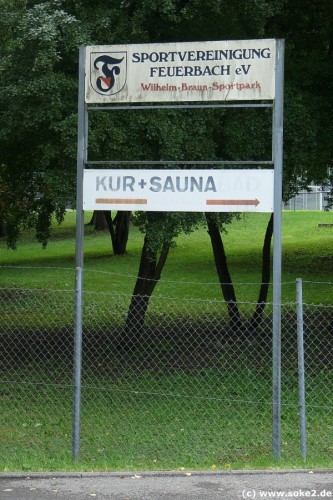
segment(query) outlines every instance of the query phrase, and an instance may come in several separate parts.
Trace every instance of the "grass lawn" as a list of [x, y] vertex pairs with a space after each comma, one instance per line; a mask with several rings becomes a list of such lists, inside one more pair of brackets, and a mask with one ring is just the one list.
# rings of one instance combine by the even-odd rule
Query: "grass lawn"
[[[295, 301], [295, 279], [300, 278], [313, 284], [304, 286], [304, 298], [306, 302], [330, 304], [333, 300], [332, 289], [329, 294], [324, 283], [332, 281], [333, 271], [333, 227], [321, 228], [317, 224], [333, 223], [333, 212], [301, 211], [287, 211], [283, 214], [282, 265], [282, 291], [283, 301]], [[39, 288], [72, 289], [74, 278], [75, 234], [75, 213], [69, 211], [64, 223], [59, 227], [55, 225], [50, 241], [46, 249], [42, 249], [29, 232], [24, 234], [15, 251], [7, 249], [4, 243], [0, 243], [0, 267], [0, 282], [0, 286], [17, 286]], [[194, 232], [190, 235], [177, 238], [176, 247], [171, 250], [163, 272], [161, 281], [155, 291], [156, 295], [175, 296], [179, 295], [200, 298], [220, 298], [220, 293], [209, 238], [204, 228]], [[127, 256], [113, 256], [108, 232], [95, 232], [93, 228], [86, 226], [85, 247], [85, 290], [109, 292], [114, 290], [131, 294], [137, 274], [143, 237], [137, 227], [131, 227]], [[251, 302], [256, 300], [261, 276], [261, 250], [269, 214], [246, 214], [241, 220], [235, 221], [229, 226], [224, 241], [228, 261], [238, 300]], [[89, 221], [91, 214], [86, 212], [86, 220]]]
[[[271, 428], [272, 422], [270, 377], [260, 377], [255, 369], [236, 371], [208, 370], [192, 375], [177, 372], [170, 376], [144, 372], [136, 374], [136, 380], [114, 379], [89, 376], [89, 383], [83, 384], [82, 397], [80, 462], [73, 462], [71, 456], [71, 413], [72, 387], [63, 382], [33, 383], [31, 373], [25, 372], [25, 382], [19, 383], [0, 382], [1, 402], [0, 471], [36, 471], [69, 470], [98, 471], [111, 470], [178, 470], [260, 468], [272, 468], [333, 467], [331, 405], [308, 409], [308, 460], [301, 459], [299, 448], [298, 409], [296, 390], [283, 399], [282, 418], [282, 457], [280, 461], [272, 459], [271, 442]], [[327, 391], [327, 382], [316, 389]]]
[[[271, 340], [264, 337], [259, 341], [215, 339], [209, 330], [211, 317], [217, 318], [221, 299], [209, 238], [204, 228], [177, 239], [177, 246], [171, 250], [160, 282], [155, 290], [153, 300], [161, 304], [160, 313], [167, 312], [180, 330], [179, 337], [166, 340], [162, 335], [147, 337], [140, 350], [124, 353], [108, 341], [110, 333], [103, 328], [123, 313], [119, 296], [130, 297], [137, 274], [143, 237], [136, 227], [131, 228], [127, 254], [121, 257], [112, 255], [109, 235], [86, 226], [84, 288], [88, 295], [86, 301], [95, 331], [84, 338], [82, 393], [81, 461], [75, 464], [71, 458], [72, 378], [72, 327], [75, 239], [75, 212], [68, 212], [64, 223], [59, 227], [55, 225], [48, 247], [43, 250], [27, 231], [14, 252], [0, 242], [0, 288], [13, 288], [11, 294], [4, 294], [0, 303], [1, 316], [0, 395], [0, 471], [73, 470], [218, 469], [299, 467], [332, 467], [332, 403], [333, 379], [330, 364], [321, 361], [322, 349], [316, 351], [318, 362], [308, 381], [308, 440], [309, 458], [305, 461], [300, 457], [297, 388], [297, 355], [294, 338], [289, 338], [284, 352], [282, 426], [282, 459], [278, 463], [272, 459], [271, 446], [272, 409], [271, 380]], [[333, 231], [331, 227], [319, 228], [318, 224], [332, 224], [333, 212], [283, 212], [283, 302], [295, 302], [295, 278], [304, 279], [304, 300], [309, 304], [333, 305]], [[244, 302], [256, 301], [260, 280], [261, 248], [268, 219], [268, 214], [249, 214], [229, 226], [224, 242], [238, 300]], [[195, 308], [198, 301], [207, 301], [207, 314], [195, 317]], [[196, 321], [203, 333], [192, 336], [190, 320]], [[155, 333], [166, 325], [153, 325]]]

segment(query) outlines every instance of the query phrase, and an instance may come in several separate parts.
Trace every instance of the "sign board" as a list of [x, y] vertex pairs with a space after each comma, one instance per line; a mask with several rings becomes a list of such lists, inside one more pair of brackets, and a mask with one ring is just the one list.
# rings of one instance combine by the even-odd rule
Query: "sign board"
[[[280, 459], [281, 443], [281, 312], [282, 212], [281, 207], [282, 191], [283, 134], [284, 40], [243, 40], [231, 41], [80, 47], [79, 59], [79, 86], [77, 168], [75, 311], [73, 409], [73, 459], [78, 460], [80, 447], [80, 421], [82, 342], [83, 326], [82, 315], [84, 254], [83, 250], [84, 228], [84, 210], [112, 210], [201, 211], [274, 212], [272, 355], [273, 392], [272, 411], [273, 422], [272, 431], [273, 454], [275, 459]], [[244, 101], [257, 101], [274, 99], [272, 127], [272, 156], [275, 170], [86, 170], [88, 151], [88, 131], [87, 122], [88, 112], [102, 108], [85, 104], [139, 103], [138, 110], [144, 102], [211, 101], [240, 101], [239, 107], [245, 106]], [[260, 107], [258, 103], [250, 103], [249, 107]], [[164, 107], [157, 104], [153, 108], [158, 109]], [[136, 106], [122, 106], [130, 110]]]
[[86, 47], [85, 75], [85, 99], [87, 103], [113, 103], [199, 101], [273, 100], [275, 96], [275, 81], [276, 39], [255, 39], [253, 40], [244, 40], [168, 43], [158, 44], [100, 45]]
[[273, 212], [274, 171], [272, 169], [260, 170], [233, 169], [227, 170], [129, 170], [118, 170], [98, 169], [98, 170], [84, 170], [83, 191], [83, 210], [92, 210], [162, 211], [205, 212]]

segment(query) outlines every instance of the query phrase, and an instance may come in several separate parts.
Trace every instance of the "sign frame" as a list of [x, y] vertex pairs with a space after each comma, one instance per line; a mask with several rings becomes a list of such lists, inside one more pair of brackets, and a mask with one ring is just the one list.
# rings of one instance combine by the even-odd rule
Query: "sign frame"
[[[271, 96], [270, 102], [255, 103], [243, 102], [236, 103], [225, 98], [222, 104], [217, 101], [213, 104], [166, 104], [135, 105], [131, 102], [119, 105], [115, 104], [105, 105], [98, 104], [94, 106], [86, 102], [85, 82], [86, 66], [86, 55], [87, 47], [80, 47], [79, 56], [78, 128], [77, 151], [77, 200], [76, 211], [75, 304], [73, 386], [72, 453], [73, 459], [78, 461], [80, 452], [80, 425], [81, 391], [82, 339], [83, 274], [84, 262], [83, 250], [84, 236], [83, 181], [85, 167], [95, 164], [118, 164], [122, 163], [137, 164], [169, 164], [173, 162], [117, 162], [110, 160], [99, 162], [88, 161], [88, 112], [118, 109], [126, 110], [158, 109], [163, 106], [176, 109], [206, 107], [271, 107], [273, 116], [272, 143], [272, 160], [259, 162], [246, 161], [232, 162], [223, 161], [215, 162], [183, 162], [187, 164], [209, 164], [230, 165], [235, 163], [239, 165], [269, 165], [274, 167], [274, 227], [273, 250], [273, 322], [272, 341], [273, 351], [272, 368], [273, 372], [272, 381], [272, 452], [275, 459], [279, 459], [281, 454], [281, 305], [282, 231], [282, 178], [283, 156], [283, 111], [284, 89], [284, 39], [275, 39], [274, 82], [274, 96]], [[246, 39], [246, 43], [252, 42]]]

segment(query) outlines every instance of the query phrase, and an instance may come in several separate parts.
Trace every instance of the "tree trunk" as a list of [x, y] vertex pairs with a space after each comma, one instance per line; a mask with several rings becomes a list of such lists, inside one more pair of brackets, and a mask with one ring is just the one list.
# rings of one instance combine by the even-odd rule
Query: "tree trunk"
[[270, 262], [270, 256], [271, 242], [273, 234], [273, 222], [274, 218], [272, 213], [269, 220], [266, 230], [263, 246], [262, 253], [262, 274], [261, 285], [258, 298], [256, 307], [251, 319], [250, 324], [250, 330], [253, 331], [260, 325], [267, 300], [268, 291], [270, 282], [270, 271], [271, 267]]
[[226, 303], [231, 327], [232, 331], [239, 333], [243, 332], [243, 324], [240, 315], [234, 288], [228, 268], [226, 256], [224, 247], [220, 231], [216, 223], [211, 218], [209, 214], [206, 214], [206, 216], [208, 231], [211, 241], [215, 263], [216, 268], [223, 296]]
[[106, 220], [107, 228], [108, 228], [111, 239], [111, 241], [114, 254], [115, 252], [115, 248], [116, 236], [114, 227], [111, 214], [111, 211], [103, 211], [105, 222]]
[[138, 346], [140, 339], [150, 298], [160, 277], [167, 258], [170, 246], [166, 244], [163, 245], [159, 258], [157, 258], [157, 254], [152, 257], [147, 253], [147, 238], [145, 236], [141, 257], [138, 275], [130, 304], [127, 317], [124, 336], [122, 340], [122, 347], [129, 349]]
[[5, 225], [3, 220], [1, 218], [0, 221], [0, 238], [6, 237], [5, 236]]
[[95, 231], [102, 231], [106, 229], [107, 229], [107, 223], [104, 216], [104, 212], [103, 211], [95, 210], [93, 214], [91, 219], [87, 225], [92, 226], [94, 226]]
[[94, 226], [95, 222], [95, 217], [96, 211], [94, 211], [90, 220], [86, 225], [89, 226]]
[[131, 212], [127, 211], [118, 211], [113, 221], [112, 218], [111, 211], [97, 211], [95, 210], [91, 219], [88, 225], [91, 226], [93, 225], [96, 231], [102, 231], [108, 229], [110, 234], [113, 252], [116, 255], [125, 255], [128, 241], [129, 232], [130, 216]]
[[130, 218], [131, 212], [129, 211], [118, 211], [114, 219], [115, 229], [115, 240], [113, 246], [113, 250], [115, 255], [124, 255], [126, 252], [127, 245], [129, 233]]

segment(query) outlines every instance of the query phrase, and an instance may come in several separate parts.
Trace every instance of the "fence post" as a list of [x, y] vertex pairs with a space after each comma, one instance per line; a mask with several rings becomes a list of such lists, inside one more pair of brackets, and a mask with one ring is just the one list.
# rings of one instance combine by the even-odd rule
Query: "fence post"
[[72, 456], [74, 460], [78, 460], [80, 451], [80, 437], [81, 393], [81, 376], [82, 354], [82, 268], [78, 267], [76, 269], [76, 275], [75, 294], [76, 298], [75, 317], [74, 347], [73, 378], [73, 409], [72, 432]]
[[296, 281], [296, 294], [297, 316], [297, 334], [298, 356], [298, 378], [299, 400], [300, 431], [301, 449], [301, 454], [304, 459], [307, 455], [306, 428], [306, 412], [305, 389], [305, 380], [304, 357], [304, 331], [303, 312], [302, 279], [298, 278]]

